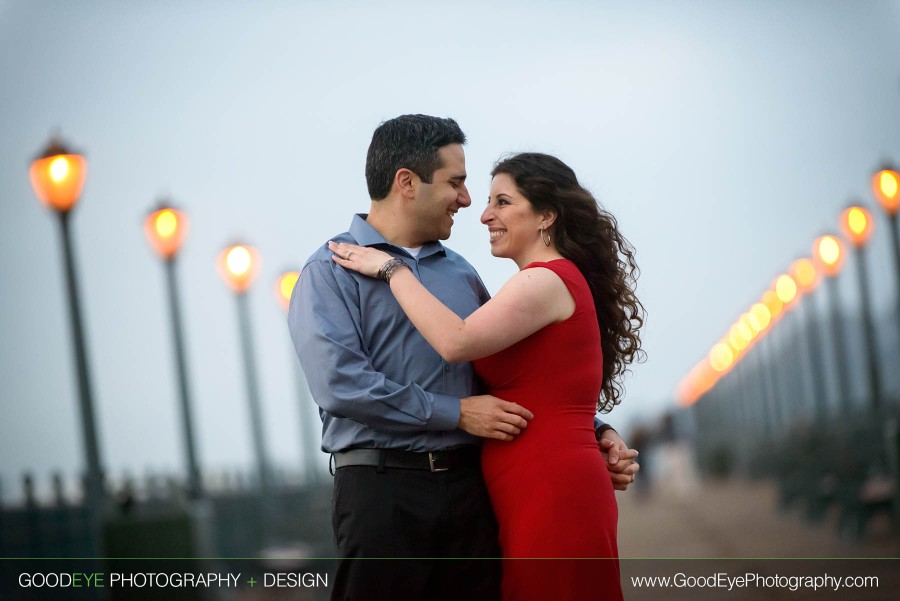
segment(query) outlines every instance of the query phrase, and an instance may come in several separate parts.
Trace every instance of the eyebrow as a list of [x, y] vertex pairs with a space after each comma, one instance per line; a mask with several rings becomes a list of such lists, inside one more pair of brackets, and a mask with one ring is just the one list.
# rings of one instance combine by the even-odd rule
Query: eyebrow
[[456, 180], [463, 181], [465, 180], [467, 176], [466, 174], [461, 174], [463, 175], [454, 175], [449, 177], [448, 180]]

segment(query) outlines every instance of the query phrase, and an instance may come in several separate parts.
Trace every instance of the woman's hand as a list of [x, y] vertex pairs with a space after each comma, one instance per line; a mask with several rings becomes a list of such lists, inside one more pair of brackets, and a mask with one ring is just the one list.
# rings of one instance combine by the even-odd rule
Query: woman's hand
[[636, 474], [641, 466], [636, 462], [636, 458], [639, 454], [637, 450], [629, 449], [624, 440], [613, 429], [606, 429], [598, 441], [600, 449], [606, 461], [609, 474], [615, 489], [622, 491], [627, 490], [628, 486], [634, 482]]
[[328, 249], [335, 253], [331, 258], [345, 268], [353, 270], [370, 277], [377, 277], [380, 268], [393, 257], [387, 253], [373, 248], [357, 246], [352, 244], [328, 241]]

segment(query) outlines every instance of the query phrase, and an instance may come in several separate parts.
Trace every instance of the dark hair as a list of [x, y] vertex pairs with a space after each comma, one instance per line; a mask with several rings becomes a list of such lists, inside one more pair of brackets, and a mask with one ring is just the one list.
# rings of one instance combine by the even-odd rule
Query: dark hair
[[382, 200], [389, 194], [396, 172], [402, 168], [408, 168], [421, 178], [423, 182], [430, 183], [434, 171], [442, 167], [441, 160], [438, 152], [441, 147], [451, 144], [465, 144], [466, 138], [458, 124], [452, 118], [441, 118], [424, 115], [404, 115], [381, 123], [374, 133], [368, 150], [365, 171], [369, 195], [372, 200]]
[[600, 207], [590, 192], [580, 185], [573, 170], [557, 158], [542, 153], [522, 153], [499, 160], [490, 175], [507, 174], [513, 179], [519, 192], [529, 200], [535, 211], [553, 210], [558, 216], [550, 231], [560, 255], [574, 262], [587, 281], [593, 297], [600, 331], [603, 365], [602, 387], [597, 406], [599, 411], [608, 412], [619, 403], [624, 390], [620, 379], [632, 362], [644, 359], [639, 332], [645, 318], [644, 307], [635, 295], [634, 289], [639, 272], [634, 259], [634, 249], [618, 230], [615, 218]]

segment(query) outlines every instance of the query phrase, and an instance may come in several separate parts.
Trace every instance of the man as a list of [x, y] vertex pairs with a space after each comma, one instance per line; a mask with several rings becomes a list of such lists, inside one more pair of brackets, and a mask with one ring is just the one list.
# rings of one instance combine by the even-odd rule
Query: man
[[[470, 363], [446, 363], [415, 330], [383, 282], [344, 270], [331, 259], [332, 254], [324, 245], [306, 262], [292, 298], [289, 319], [292, 338], [323, 420], [323, 450], [333, 454], [335, 469], [333, 527], [340, 558], [332, 599], [499, 599], [500, 563], [476, 558], [499, 557], [497, 526], [480, 470], [478, 437], [511, 441], [533, 416], [528, 409], [489, 395], [472, 395], [478, 388]], [[462, 257], [437, 242], [449, 238], [455, 214], [472, 203], [465, 185], [464, 134], [454, 120], [407, 114], [381, 124], [374, 133], [367, 156], [366, 175], [371, 204], [369, 215], [355, 215], [348, 231], [333, 240], [377, 247], [403, 260], [434, 295], [463, 318], [488, 300], [488, 293], [474, 269]], [[610, 451], [610, 473], [616, 488], [625, 489], [638, 468], [633, 455], [613, 431], [601, 425], [603, 450]], [[402, 562], [363, 560], [359, 558], [410, 558]], [[457, 558], [442, 561], [413, 558]]]

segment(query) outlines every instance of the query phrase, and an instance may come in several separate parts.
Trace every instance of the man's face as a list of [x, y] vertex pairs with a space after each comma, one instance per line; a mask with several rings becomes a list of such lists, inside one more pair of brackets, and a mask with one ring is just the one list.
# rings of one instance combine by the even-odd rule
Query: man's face
[[449, 238], [454, 221], [453, 217], [460, 208], [468, 207], [472, 202], [465, 184], [466, 175], [464, 149], [460, 144], [451, 144], [438, 149], [442, 166], [434, 172], [431, 183], [425, 183], [417, 178], [418, 187], [413, 207], [413, 225], [418, 239], [423, 243], [435, 240], [445, 240]]

